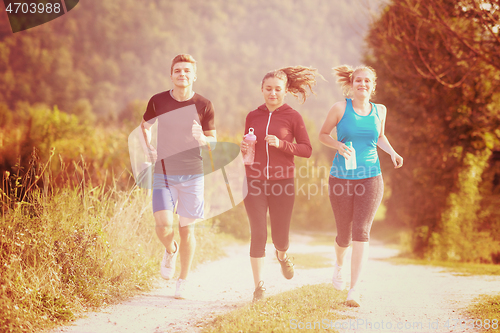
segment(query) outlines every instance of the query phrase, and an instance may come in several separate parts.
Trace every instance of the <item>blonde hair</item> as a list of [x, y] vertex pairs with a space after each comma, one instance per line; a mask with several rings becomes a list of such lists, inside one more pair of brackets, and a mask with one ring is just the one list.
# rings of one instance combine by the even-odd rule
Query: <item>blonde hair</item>
[[308, 96], [307, 87], [311, 93], [315, 94], [312, 88], [316, 83], [316, 76], [321, 76], [315, 68], [300, 66], [293, 66], [291, 67], [287, 67], [272, 71], [267, 73], [262, 80], [262, 87], [266, 79], [274, 77], [283, 80], [285, 83], [285, 87], [292, 95], [301, 100], [303, 104]]
[[367, 71], [371, 73], [373, 77], [373, 85], [372, 96], [375, 95], [376, 81], [377, 78], [375, 70], [369, 66], [360, 66], [353, 68], [348, 65], [338, 66], [333, 68], [334, 74], [337, 78], [337, 81], [341, 86], [344, 96], [349, 96], [351, 92], [351, 89], [353, 82], [356, 73], [360, 71]]
[[173, 68], [176, 63], [185, 62], [190, 63], [193, 65], [193, 69], [196, 74], [196, 60], [189, 54], [180, 54], [178, 55], [172, 59], [171, 68], [171, 75], [173, 72]]

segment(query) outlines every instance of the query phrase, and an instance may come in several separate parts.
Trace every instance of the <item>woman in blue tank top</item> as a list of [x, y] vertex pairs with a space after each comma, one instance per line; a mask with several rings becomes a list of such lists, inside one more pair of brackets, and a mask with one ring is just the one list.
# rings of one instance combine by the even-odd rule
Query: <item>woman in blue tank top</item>
[[[331, 167], [329, 181], [329, 194], [337, 228], [337, 235], [335, 243], [336, 256], [337, 260], [334, 269], [333, 284], [336, 289], [343, 290], [346, 286], [343, 276], [342, 268], [346, 251], [352, 240], [351, 275], [350, 287], [347, 298], [347, 306], [360, 306], [360, 295], [358, 286], [363, 266], [368, 257], [369, 237], [372, 223], [376, 212], [382, 200], [383, 192], [383, 183], [377, 149], [379, 147], [391, 156], [395, 168], [400, 168], [403, 164], [403, 158], [392, 148], [384, 132], [387, 111], [384, 105], [371, 103], [370, 99], [374, 93], [376, 84], [376, 75], [374, 69], [366, 66], [353, 69], [346, 65], [333, 68], [335, 73], [343, 89], [344, 95], [353, 97], [340, 102], [335, 103], [330, 110], [318, 137], [322, 143], [337, 150]], [[330, 134], [335, 127], [337, 131], [337, 139], [333, 138]]]

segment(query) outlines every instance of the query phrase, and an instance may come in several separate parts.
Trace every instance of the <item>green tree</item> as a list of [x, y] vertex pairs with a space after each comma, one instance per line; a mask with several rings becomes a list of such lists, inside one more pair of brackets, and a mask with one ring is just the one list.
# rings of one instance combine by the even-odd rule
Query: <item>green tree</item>
[[388, 133], [394, 136], [393, 142], [405, 158], [405, 168], [391, 174], [392, 196], [388, 203], [388, 218], [394, 223], [404, 224], [412, 228], [412, 248], [417, 255], [442, 259], [491, 262], [500, 250], [500, 246], [491, 229], [500, 222], [493, 220], [493, 206], [484, 207], [483, 175], [489, 172], [492, 151], [500, 148], [500, 40], [498, 36], [499, 1], [403, 0], [390, 2], [380, 17], [372, 26], [367, 39], [370, 50], [366, 60], [378, 70], [379, 78], [378, 97], [389, 109]]

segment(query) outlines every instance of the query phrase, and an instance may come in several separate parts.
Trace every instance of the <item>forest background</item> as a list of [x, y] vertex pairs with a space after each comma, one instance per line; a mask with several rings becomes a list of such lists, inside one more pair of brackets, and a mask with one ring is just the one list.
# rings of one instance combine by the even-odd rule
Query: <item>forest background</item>
[[[318, 144], [317, 133], [330, 106], [342, 97], [330, 70], [334, 65], [369, 63], [380, 73], [375, 101], [389, 106], [387, 133], [394, 146], [406, 158], [405, 169], [393, 174], [386, 155], [381, 154], [387, 188], [385, 201], [388, 207], [387, 224], [411, 228], [407, 244], [420, 255], [459, 260], [498, 261], [500, 228], [498, 205], [499, 178], [498, 171], [499, 104], [498, 85], [498, 1], [463, 1], [460, 6], [451, 1], [432, 1], [425, 5], [418, 1], [404, 1], [389, 5], [380, 1], [336, 2], [335, 7], [323, 0], [314, 0], [305, 6], [299, 1], [230, 3], [197, 1], [154, 1], [144, 4], [124, 0], [119, 2], [86, 1], [62, 18], [28, 31], [12, 34], [4, 11], [0, 27], [0, 170], [11, 174], [28, 165], [34, 148], [41, 161], [48, 160], [52, 146], [62, 162], [70, 166], [83, 158], [95, 183], [102, 184], [107, 174], [119, 174], [120, 188], [126, 188], [131, 174], [125, 138], [139, 123], [149, 97], [170, 87], [169, 68], [171, 58], [181, 52], [192, 53], [198, 61], [198, 80], [194, 89], [213, 101], [217, 111], [217, 126], [220, 139], [235, 142], [241, 137], [246, 114], [262, 103], [260, 80], [267, 71], [290, 65], [314, 66], [327, 79], [318, 81], [315, 94], [303, 106], [290, 96], [287, 101], [302, 114], [308, 123], [315, 153], [309, 161], [298, 159], [298, 164], [312, 169], [308, 176], [326, 177], [324, 167], [330, 163], [334, 151]], [[332, 228], [330, 212], [314, 205], [307, 194], [305, 214], [296, 214], [296, 227]]]
[[[299, 230], [334, 230], [334, 221], [325, 187], [334, 151], [318, 143], [317, 133], [331, 105], [343, 98], [331, 72], [332, 67], [343, 64], [356, 65], [363, 63], [373, 66], [378, 74], [376, 101], [388, 106], [387, 135], [393, 146], [406, 159], [403, 169], [393, 170], [389, 155], [380, 154], [386, 189], [380, 226], [404, 229], [402, 244], [408, 253], [420, 258], [459, 261], [500, 263], [500, 15], [500, 1], [403, 0], [399, 1], [359, 0], [263, 1], [230, 2], [224, 1], [107, 1], [85, 0], [65, 16], [35, 28], [12, 35], [5, 11], [0, 14], [0, 149], [2, 236], [2, 265], [13, 265], [13, 256], [28, 256], [23, 265], [33, 264], [27, 253], [39, 256], [29, 243], [26, 220], [15, 227], [18, 216], [27, 216], [36, 230], [44, 214], [37, 204], [38, 200], [59, 200], [63, 191], [74, 190], [87, 214], [96, 207], [85, 200], [111, 200], [110, 190], [135, 195], [126, 138], [139, 123], [147, 102], [152, 95], [170, 88], [170, 61], [177, 53], [191, 53], [198, 62], [198, 78], [193, 89], [215, 103], [218, 141], [238, 143], [241, 139], [246, 114], [264, 102], [259, 88], [263, 75], [270, 70], [293, 65], [316, 67], [326, 80], [319, 80], [314, 94], [302, 105], [290, 96], [286, 99], [305, 119], [313, 146], [313, 156], [308, 160], [297, 158], [296, 165], [306, 171], [297, 181], [307, 190], [298, 193], [292, 225]], [[248, 240], [248, 226], [242, 204], [210, 221], [219, 230]], [[2, 270], [2, 298], [7, 307], [13, 291], [7, 271]], [[100, 234], [114, 217], [108, 210], [100, 221], [92, 214]], [[45, 246], [52, 252], [57, 246], [51, 241]]]
[[[286, 101], [303, 114], [309, 128], [314, 151], [312, 159], [296, 159], [303, 171], [299, 186], [311, 184], [310, 191], [302, 190], [300, 195], [308, 209], [296, 210], [294, 225], [303, 228], [334, 228], [334, 223], [326, 191], [328, 169], [334, 151], [318, 143], [317, 133], [331, 105], [343, 97], [330, 71], [332, 67], [344, 63], [361, 64], [363, 39], [376, 6], [374, 1], [363, 1], [353, 4], [340, 0], [334, 7], [326, 1], [316, 0], [305, 6], [299, 1], [277, 2], [256, 1], [241, 3], [194, 1], [154, 1], [144, 4], [126, 0], [118, 2], [86, 1], [60, 19], [27, 31], [11, 34], [7, 19], [2, 21], [0, 40], [0, 171], [9, 171], [13, 183], [20, 167], [26, 171], [35, 147], [41, 162], [48, 160], [53, 146], [57, 161], [51, 163], [51, 171], [59, 176], [64, 164], [66, 174], [79, 170], [75, 163], [83, 161], [94, 186], [106, 182], [111, 186], [112, 173], [118, 180], [118, 187], [125, 190], [130, 184], [130, 164], [126, 138], [140, 122], [148, 100], [152, 95], [170, 88], [170, 60], [179, 53], [191, 53], [198, 62], [198, 78], [193, 89], [211, 100], [215, 104], [218, 139], [237, 143], [241, 140], [246, 114], [263, 103], [260, 85], [262, 78], [268, 71], [287, 66], [300, 65], [316, 67], [326, 80], [319, 79], [314, 94], [303, 105], [290, 95]], [[248, 236], [248, 227], [244, 215], [236, 219], [229, 213], [220, 226], [242, 237]], [[51, 181], [62, 187], [68, 180], [60, 176]]]

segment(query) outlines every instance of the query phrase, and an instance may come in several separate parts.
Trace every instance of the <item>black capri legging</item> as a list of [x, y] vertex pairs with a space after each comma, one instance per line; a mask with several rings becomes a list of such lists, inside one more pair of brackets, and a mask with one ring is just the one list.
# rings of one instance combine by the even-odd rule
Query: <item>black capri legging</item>
[[245, 197], [244, 202], [250, 224], [251, 236], [250, 257], [257, 258], [265, 257], [265, 248], [267, 240], [267, 214], [268, 208], [270, 217], [272, 238], [275, 248], [280, 251], [287, 251], [289, 246], [289, 230], [295, 196], [294, 179], [270, 180], [264, 180], [247, 178], [248, 190], [248, 195]]
[[337, 235], [336, 240], [338, 245], [342, 247], [348, 247], [352, 241], [368, 242], [371, 228], [375, 214], [382, 200], [384, 187], [382, 175], [370, 178], [353, 180], [341, 179], [330, 176], [329, 181], [329, 195], [336, 222], [337, 230]]

